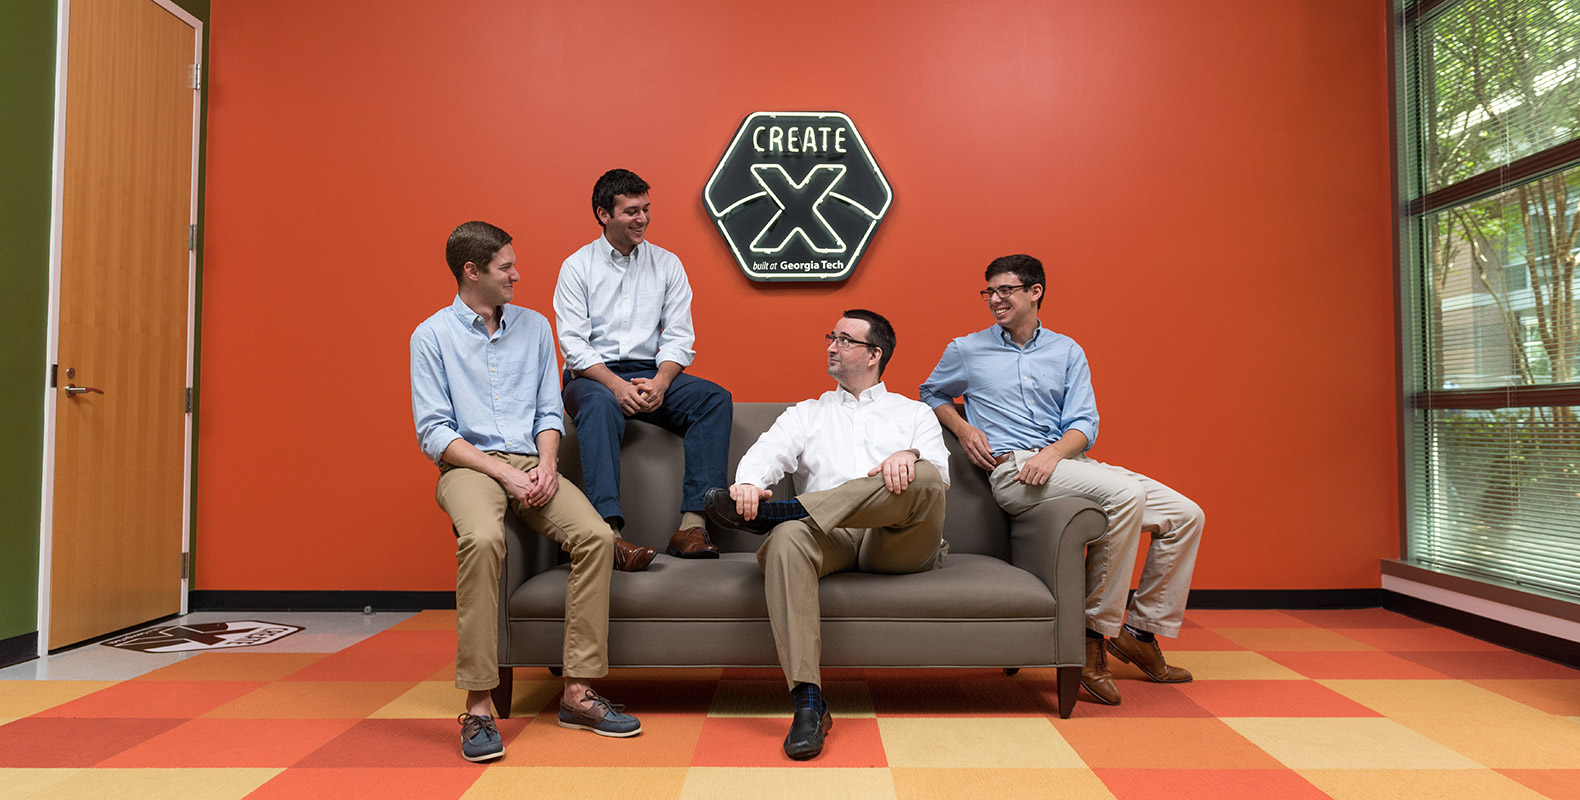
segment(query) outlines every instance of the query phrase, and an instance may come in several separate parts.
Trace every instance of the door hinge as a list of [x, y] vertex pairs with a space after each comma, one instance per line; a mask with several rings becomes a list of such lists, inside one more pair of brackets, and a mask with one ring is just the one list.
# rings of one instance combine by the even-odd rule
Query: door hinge
[[189, 80], [190, 88], [194, 90], [201, 90], [202, 68], [201, 64], [190, 65]]
[[49, 380], [49, 389], [57, 388], [58, 384], [57, 380], [58, 376], [58, 364], [52, 364], [51, 366]]
[[195, 251], [197, 237], [195, 224], [191, 224], [189, 227], [189, 236], [188, 247], [189, 251]]
[[185, 413], [191, 413], [193, 409], [193, 391], [191, 387], [187, 387], [185, 390]]

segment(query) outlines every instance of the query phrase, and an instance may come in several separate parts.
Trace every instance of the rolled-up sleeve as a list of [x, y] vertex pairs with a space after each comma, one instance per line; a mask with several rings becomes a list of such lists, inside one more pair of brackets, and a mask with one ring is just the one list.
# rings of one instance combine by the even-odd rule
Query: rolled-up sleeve
[[1073, 345], [1066, 372], [1064, 393], [1060, 419], [1060, 431], [1079, 430], [1086, 436], [1088, 449], [1096, 443], [1099, 426], [1099, 418], [1088, 361], [1082, 349]]
[[694, 345], [695, 341], [691, 309], [693, 293], [679, 258], [667, 253], [668, 257], [662, 267], [666, 282], [657, 357], [657, 362], [672, 361], [684, 367], [689, 367], [695, 357]]
[[942, 434], [942, 428], [936, 416], [925, 408], [917, 407], [913, 437], [913, 445], [925, 460], [933, 464], [939, 471], [946, 487], [950, 485], [950, 478], [948, 466], [949, 456]]
[[539, 373], [534, 416], [531, 432], [532, 442], [543, 430], [555, 430], [563, 433], [563, 402], [561, 392], [560, 378], [552, 336], [546, 321], [539, 322], [542, 326], [541, 335], [537, 336]]
[[965, 392], [968, 376], [964, 357], [958, 340], [953, 340], [946, 347], [938, 363], [932, 372], [919, 388], [919, 400], [930, 408], [936, 408], [945, 404], [951, 403]]
[[410, 344], [411, 360], [411, 389], [413, 417], [420, 448], [426, 457], [436, 464], [441, 463], [443, 454], [452, 441], [461, 437], [457, 430], [458, 425], [453, 405], [447, 389], [447, 383], [437, 335], [425, 326], [420, 326], [412, 335]]
[[566, 367], [573, 370], [583, 370], [603, 362], [591, 344], [592, 324], [587, 293], [587, 272], [574, 255], [563, 262], [557, 279], [553, 303], [556, 318], [555, 322], [560, 348], [564, 355]]

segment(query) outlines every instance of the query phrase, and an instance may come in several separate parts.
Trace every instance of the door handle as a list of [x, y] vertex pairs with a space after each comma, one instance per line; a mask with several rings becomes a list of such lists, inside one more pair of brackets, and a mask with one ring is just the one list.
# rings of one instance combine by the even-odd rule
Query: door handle
[[74, 398], [78, 395], [90, 393], [104, 394], [103, 390], [92, 387], [80, 387], [73, 384], [69, 384], [65, 389], [68, 397]]

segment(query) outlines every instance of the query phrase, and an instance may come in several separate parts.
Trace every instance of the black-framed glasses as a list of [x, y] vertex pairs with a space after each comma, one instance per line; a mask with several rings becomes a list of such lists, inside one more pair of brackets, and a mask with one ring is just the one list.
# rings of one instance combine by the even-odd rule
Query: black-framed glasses
[[990, 287], [979, 292], [981, 299], [985, 301], [990, 299], [995, 295], [1000, 298], [1008, 298], [1014, 291], [1030, 288], [1024, 284], [1018, 285], [1004, 285], [996, 287]]
[[871, 343], [854, 339], [843, 334], [827, 333], [824, 338], [830, 343], [833, 344], [840, 350], [845, 350], [857, 345], [869, 347], [877, 347]]

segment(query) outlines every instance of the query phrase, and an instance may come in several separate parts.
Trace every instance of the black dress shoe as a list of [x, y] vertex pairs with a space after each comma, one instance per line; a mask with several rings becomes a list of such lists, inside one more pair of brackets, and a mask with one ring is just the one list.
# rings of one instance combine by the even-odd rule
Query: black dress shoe
[[706, 490], [704, 498], [704, 512], [716, 524], [727, 529], [742, 530], [756, 534], [766, 534], [782, 522], [805, 518], [809, 515], [798, 500], [759, 502], [756, 516], [751, 520], [744, 519], [737, 510], [736, 503], [729, 493], [729, 489], [716, 487]]
[[822, 751], [825, 737], [831, 728], [831, 715], [825, 707], [820, 716], [816, 707], [809, 705], [797, 708], [784, 744], [784, 751], [789, 758], [796, 760], [807, 760], [818, 756]]

